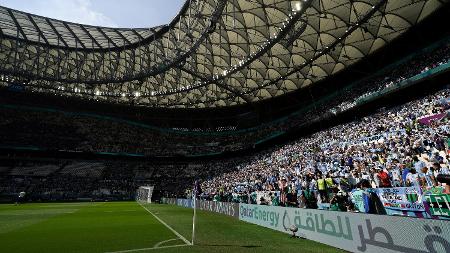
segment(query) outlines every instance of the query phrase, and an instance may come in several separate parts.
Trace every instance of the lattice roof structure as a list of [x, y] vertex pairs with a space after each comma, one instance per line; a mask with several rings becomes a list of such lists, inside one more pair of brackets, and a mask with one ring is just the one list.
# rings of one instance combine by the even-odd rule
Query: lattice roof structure
[[77, 24], [43, 17], [0, 6], [0, 70], [2, 82], [17, 83], [32, 91], [54, 93], [58, 95], [74, 96], [114, 102], [133, 103], [146, 106], [174, 108], [194, 108], [219, 107], [246, 104], [282, 95], [308, 86], [340, 71], [379, 49], [446, 4], [447, 0], [242, 0], [187, 0], [179, 13], [170, 24], [149, 28], [111, 28]]

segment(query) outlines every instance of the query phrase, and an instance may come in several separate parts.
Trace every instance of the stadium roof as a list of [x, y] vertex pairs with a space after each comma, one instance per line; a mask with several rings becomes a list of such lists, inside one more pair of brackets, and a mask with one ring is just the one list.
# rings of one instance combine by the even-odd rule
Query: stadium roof
[[0, 7], [0, 69], [3, 86], [12, 83], [25, 86], [29, 90], [110, 101], [161, 107], [188, 108], [219, 107], [250, 103], [281, 95], [307, 86], [344, 69], [369, 54], [381, 48], [448, 2], [448, 0], [270, 0], [187, 0], [179, 13], [170, 24], [152, 28], [132, 29], [98, 27], [61, 21]]

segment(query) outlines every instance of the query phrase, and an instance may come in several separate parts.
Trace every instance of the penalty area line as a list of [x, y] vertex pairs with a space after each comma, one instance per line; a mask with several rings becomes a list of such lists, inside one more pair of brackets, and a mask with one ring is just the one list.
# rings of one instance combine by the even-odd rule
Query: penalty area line
[[124, 250], [118, 251], [104, 252], [107, 253], [128, 253], [132, 252], [145, 251], [161, 249], [170, 248], [181, 247], [190, 246], [192, 245], [184, 244], [179, 244], [181, 245], [176, 245], [164, 246], [158, 247], [142, 248], [136, 249]]
[[187, 244], [185, 245], [191, 245], [193, 244], [189, 241], [175, 230], [162, 220], [152, 212], [149, 210], [144, 206], [140, 203], [138, 204], [154, 217], [162, 224], [168, 228], [170, 230], [178, 237], [184, 242]]

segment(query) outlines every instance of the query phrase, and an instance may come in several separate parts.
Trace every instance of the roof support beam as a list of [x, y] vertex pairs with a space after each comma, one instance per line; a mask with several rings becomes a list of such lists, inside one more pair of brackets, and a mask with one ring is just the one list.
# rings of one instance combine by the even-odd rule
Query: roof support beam
[[16, 28], [22, 35], [25, 40], [29, 40], [28, 39], [22, 28], [18, 22], [16, 18], [11, 10], [12, 9], [7, 9], [7, 10], [9, 14], [16, 26]]
[[[117, 30], [114, 30], [116, 34], [118, 34], [122, 39], [128, 43], [128, 45], [132, 44], [124, 35]], [[140, 35], [139, 37], [140, 41], [142, 37]]]
[[219, 82], [216, 82], [207, 78], [204, 77], [194, 72], [184, 68], [185, 67], [178, 67], [178, 68], [187, 73], [201, 80], [202, 81], [207, 82], [207, 84], [214, 84], [224, 89], [241, 98], [247, 103], [250, 104], [251, 102], [249, 98], [242, 93], [231, 88], [230, 87]]
[[64, 44], [65, 47], [68, 47], [68, 45], [64, 39], [63, 39], [61, 35], [56, 29], [52, 23], [48, 18], [45, 18], [46, 22], [47, 22], [58, 37], [60, 41]]
[[[131, 31], [137, 36], [139, 37], [141, 41], [145, 39], [135, 30], [133, 28]], [[154, 36], [153, 34], [152, 36]]]
[[28, 14], [27, 17], [28, 17], [30, 21], [36, 29], [47, 45], [48, 44], [49, 44], [48, 40], [47, 39], [44, 35], [40, 28], [38, 27], [36, 23], [32, 17], [32, 15]]
[[98, 42], [89, 32], [83, 25], [79, 25], [80, 28], [86, 33], [93, 43], [97, 45], [98, 48], [103, 48]]
[[96, 29], [111, 43], [114, 47], [118, 47], [118, 46], [110, 37], [106, 35], [102, 29], [98, 28]]
[[68, 23], [63, 22], [65, 23], [63, 23], [66, 28], [71, 34], [74, 38], [81, 46], [84, 49], [86, 49], [86, 47], [83, 43], [73, 31], [67, 24]]

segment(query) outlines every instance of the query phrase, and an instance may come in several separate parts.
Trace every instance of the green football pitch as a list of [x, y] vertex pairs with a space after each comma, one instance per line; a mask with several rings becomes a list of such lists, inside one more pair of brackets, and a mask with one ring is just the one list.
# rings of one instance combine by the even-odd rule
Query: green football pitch
[[26, 204], [18, 206], [10, 205], [0, 205], [0, 253], [98, 253], [113, 252], [117, 253], [140, 252], [270, 252], [344, 252], [326, 245], [307, 240], [289, 238], [289, 235], [253, 225], [223, 215], [201, 211], [197, 212], [196, 232], [194, 245], [190, 245], [192, 233], [192, 209], [183, 208], [175, 206], [157, 204], [141, 206], [134, 202], [116, 202], [112, 203], [46, 203]]

